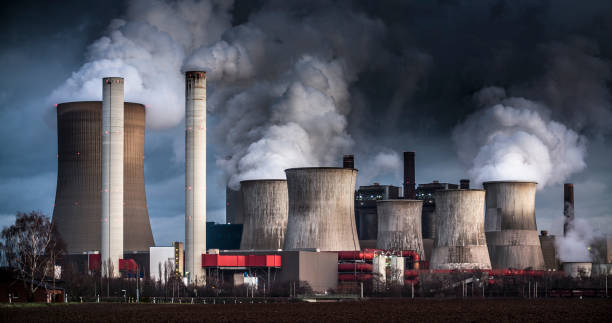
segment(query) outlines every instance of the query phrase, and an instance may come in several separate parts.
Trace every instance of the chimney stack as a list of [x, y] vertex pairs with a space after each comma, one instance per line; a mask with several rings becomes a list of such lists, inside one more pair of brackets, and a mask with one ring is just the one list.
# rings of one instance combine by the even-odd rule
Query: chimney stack
[[352, 155], [344, 155], [343, 158], [343, 168], [355, 169], [354, 168], [354, 155], [350, 154]]
[[470, 187], [470, 180], [468, 179], [461, 179], [460, 182], [460, 189], [469, 189]]
[[124, 79], [120, 77], [108, 77], [103, 79], [102, 128], [102, 161], [101, 216], [102, 234], [101, 241], [102, 277], [119, 277], [119, 259], [123, 258], [123, 230], [124, 216], [123, 212], [124, 204], [124, 127]]
[[404, 199], [416, 199], [415, 180], [415, 152], [404, 152]]
[[564, 236], [571, 230], [573, 224], [574, 218], [574, 187], [572, 183], [565, 183], [564, 186], [564, 226], [563, 230]]
[[186, 75], [185, 128], [185, 219], [185, 272], [190, 284], [205, 285], [205, 272], [201, 265], [202, 254], [206, 253], [206, 73], [202, 71], [187, 71]]

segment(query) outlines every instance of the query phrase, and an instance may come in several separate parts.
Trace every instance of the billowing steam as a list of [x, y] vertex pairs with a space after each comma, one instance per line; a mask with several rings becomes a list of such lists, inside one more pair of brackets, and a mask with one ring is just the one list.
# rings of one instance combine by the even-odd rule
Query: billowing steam
[[370, 185], [373, 181], [382, 176], [389, 175], [393, 178], [401, 179], [403, 168], [403, 162], [401, 157], [396, 151], [386, 150], [376, 154], [376, 155], [363, 161], [363, 163], [358, 158], [356, 166], [359, 170], [360, 175], [358, 181], [358, 185]]
[[195, 48], [215, 42], [229, 26], [231, 4], [226, 1], [187, 1], [173, 2], [137, 0], [130, 2], [125, 18], [112, 21], [105, 36], [99, 39], [89, 46], [86, 57], [86, 63], [51, 94], [49, 101], [53, 103], [83, 100], [101, 100], [102, 94], [101, 78], [109, 76], [120, 76], [126, 78], [125, 87], [126, 101], [144, 103], [147, 107], [147, 125], [154, 129], [163, 129], [177, 126], [184, 118], [184, 77], [181, 70], [185, 57]]
[[[218, 159], [217, 164], [227, 174], [229, 185], [235, 188], [241, 180], [259, 178], [284, 178], [284, 168], [314, 166], [337, 166], [341, 154], [348, 151], [354, 142], [347, 132], [347, 116], [350, 111], [349, 88], [367, 64], [384, 29], [380, 23], [348, 9], [315, 8], [305, 17], [289, 8], [281, 6], [268, 8], [252, 15], [247, 23], [226, 30], [219, 42], [197, 49], [186, 61], [184, 69], [205, 69], [214, 88], [209, 97], [209, 108], [220, 120], [214, 131], [224, 150], [224, 158]], [[340, 26], [336, 22], [344, 21]]]
[[500, 88], [485, 88], [476, 94], [476, 99], [487, 108], [471, 115], [461, 124], [456, 127], [453, 133], [453, 137], [460, 159], [469, 165], [469, 176], [477, 183], [492, 180], [513, 180], [536, 181], [540, 189], [546, 185], [561, 183], [573, 173], [580, 171], [585, 168], [586, 139], [564, 125], [548, 118], [548, 109], [544, 106], [524, 98], [506, 97], [505, 91]]
[[591, 246], [596, 240], [600, 233], [593, 229], [589, 223], [589, 222], [584, 219], [576, 218], [573, 222], [572, 228], [568, 231], [566, 236], [555, 236], [555, 242], [559, 259], [563, 262], [589, 262], [593, 261], [592, 256]]
[[327, 8], [311, 7], [307, 16], [283, 3], [267, 4], [265, 9], [252, 14], [245, 24], [231, 26], [227, 2], [205, 1], [156, 2], [136, 1], [131, 4], [125, 19], [113, 21], [107, 34], [89, 47], [86, 63], [52, 94], [51, 100], [55, 102], [70, 100], [99, 100], [101, 96], [100, 78], [111, 75], [126, 77], [126, 99], [145, 103], [148, 107], [147, 122], [153, 129], [168, 128], [180, 124], [184, 113], [184, 83], [182, 71], [194, 69], [206, 69], [208, 78], [208, 109], [219, 123], [210, 128], [222, 152], [217, 164], [223, 170], [230, 185], [235, 187], [240, 180], [258, 178], [283, 178], [286, 167], [338, 165], [338, 156], [350, 149], [354, 142], [346, 130], [350, 103], [349, 88], [375, 54], [381, 55], [379, 42], [385, 29], [381, 23], [342, 5]]

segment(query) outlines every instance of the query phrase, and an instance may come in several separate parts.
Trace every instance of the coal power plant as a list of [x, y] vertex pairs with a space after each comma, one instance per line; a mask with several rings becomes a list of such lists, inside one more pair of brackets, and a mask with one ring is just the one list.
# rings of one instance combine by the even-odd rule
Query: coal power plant
[[[102, 101], [85, 101], [61, 103], [57, 105], [58, 165], [58, 173], [53, 222], [59, 234], [65, 243], [67, 254], [81, 254], [89, 251], [102, 250], [102, 229], [101, 225], [102, 215], [102, 144], [103, 140], [102, 119]], [[145, 191], [144, 172], [145, 108], [142, 104], [125, 102], [124, 107], [123, 166], [122, 190], [123, 207], [122, 225], [124, 230], [118, 238], [123, 240], [123, 248], [124, 252], [145, 251], [155, 245], [150, 225]]]
[[435, 195], [436, 205], [436, 228], [433, 253], [430, 265], [432, 269], [490, 269], [491, 265], [484, 229], [484, 212], [485, 190], [467, 190], [453, 189], [451, 190], [437, 191]]
[[545, 269], [544, 260], [536, 225], [535, 206], [536, 182], [495, 181], [483, 183], [486, 193], [486, 204], [485, 229], [487, 242], [493, 268], [540, 269]]
[[[415, 152], [404, 152], [402, 187], [377, 183], [356, 187], [358, 171], [355, 167], [355, 154], [342, 155], [342, 167], [305, 167], [284, 169], [285, 178], [261, 179], [243, 179], [238, 187], [226, 186], [226, 223], [206, 222], [206, 72], [189, 70], [185, 75], [185, 194], [184, 243], [175, 241], [169, 246], [155, 246], [147, 211], [144, 175], [145, 106], [124, 101], [124, 78], [112, 77], [102, 79], [102, 101], [68, 102], [57, 105], [58, 137], [58, 181], [53, 221], [71, 257], [86, 257], [86, 273], [132, 279], [145, 272], [159, 280], [162, 272], [173, 274], [175, 281], [194, 288], [248, 287], [252, 296], [255, 290], [271, 289], [272, 283], [291, 285], [292, 290], [307, 287], [318, 293], [354, 288], [364, 282], [374, 291], [381, 292], [393, 285], [413, 288], [421, 283], [422, 275], [468, 276], [450, 286], [473, 284], [477, 273], [490, 282], [496, 277], [529, 279], [567, 270], [570, 277], [580, 278], [585, 268], [593, 268], [593, 275], [608, 272], [608, 263], [560, 262], [555, 238], [544, 230], [538, 235], [535, 214], [536, 182], [492, 181], [483, 183], [484, 189], [470, 189], [470, 180], [462, 177], [458, 184], [435, 181], [416, 185]], [[573, 229], [574, 216], [573, 184], [564, 186], [564, 235]]]
[[287, 231], [285, 237], [284, 249], [288, 250], [311, 249], [318, 249], [322, 251], [355, 250], [361, 250], [356, 230], [354, 212], [354, 197], [357, 173], [357, 169], [343, 168], [317, 167], [315, 168], [295, 168], [286, 170], [289, 204]]
[[283, 249], [288, 218], [288, 189], [286, 180], [249, 180], [240, 182], [243, 197], [244, 215], [244, 221], [240, 249], [247, 250], [268, 250]]

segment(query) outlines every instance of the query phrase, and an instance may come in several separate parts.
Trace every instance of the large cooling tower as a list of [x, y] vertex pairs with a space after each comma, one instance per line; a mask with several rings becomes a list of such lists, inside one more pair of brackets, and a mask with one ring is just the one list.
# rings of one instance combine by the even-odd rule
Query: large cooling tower
[[289, 205], [289, 213], [287, 229], [285, 237], [284, 249], [291, 250], [307, 248], [317, 248], [326, 251], [361, 250], [356, 230], [354, 210], [354, 198], [357, 170], [345, 168], [326, 168], [295, 168], [285, 170], [287, 178]]
[[244, 213], [244, 223], [240, 248], [244, 250], [250, 249], [259, 250], [274, 250], [283, 248], [285, 233], [287, 227], [288, 215], [288, 201], [287, 180], [249, 180], [240, 182], [243, 201]]
[[491, 265], [484, 232], [484, 208], [485, 190], [468, 190], [452, 189], [438, 191], [434, 193], [436, 204], [435, 214], [437, 219], [434, 246], [430, 263], [430, 268], [435, 269], [490, 269]]
[[[102, 165], [102, 102], [97, 101], [60, 103], [57, 107], [58, 154], [58, 174], [55, 204], [53, 215], [53, 222], [65, 242], [68, 254], [80, 254], [84, 252], [101, 249], [101, 211]], [[124, 107], [124, 124], [123, 199], [123, 246], [124, 252], [145, 251], [155, 245], [151, 230], [147, 208], [144, 177], [145, 107], [141, 104], [125, 102]]]
[[202, 71], [187, 71], [186, 76], [185, 127], [185, 270], [190, 283], [201, 285], [205, 284], [205, 272], [201, 265], [202, 254], [206, 253], [206, 74]]
[[422, 200], [401, 200], [383, 200], [377, 201], [378, 231], [376, 248], [386, 250], [413, 250], [418, 252], [420, 258], [424, 260], [425, 256], [423, 246], [421, 227]]
[[545, 264], [536, 225], [535, 210], [536, 182], [528, 182], [496, 181], [483, 183], [486, 193], [486, 205], [485, 228], [487, 242], [493, 268], [544, 269]]

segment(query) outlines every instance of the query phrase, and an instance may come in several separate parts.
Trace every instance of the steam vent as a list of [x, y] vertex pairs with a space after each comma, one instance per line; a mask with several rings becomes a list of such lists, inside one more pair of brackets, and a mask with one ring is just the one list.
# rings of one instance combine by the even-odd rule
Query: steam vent
[[290, 250], [316, 248], [322, 251], [355, 250], [361, 250], [356, 230], [354, 211], [354, 198], [357, 170], [346, 168], [329, 168], [295, 168], [285, 170], [287, 178], [289, 205], [289, 211], [287, 229], [285, 238], [284, 249]]
[[[53, 215], [53, 222], [66, 245], [68, 254], [78, 254], [89, 251], [101, 250], [101, 234], [102, 142], [102, 102], [98, 101], [60, 103], [57, 107], [58, 148], [58, 173], [56, 197]], [[145, 107], [141, 104], [125, 102], [124, 107], [124, 121], [123, 202], [123, 248], [124, 252], [141, 251], [148, 251], [154, 244], [147, 208], [144, 180]]]
[[486, 208], [485, 229], [487, 242], [493, 268], [540, 269], [545, 269], [544, 260], [536, 225], [535, 210], [536, 182], [528, 182], [496, 181], [482, 183], [486, 191]]
[[434, 193], [436, 204], [435, 215], [437, 219], [434, 246], [430, 263], [430, 269], [490, 269], [491, 265], [484, 232], [484, 208], [485, 190], [468, 190], [452, 189], [450, 190], [438, 191]]
[[249, 180], [240, 182], [243, 199], [244, 213], [244, 222], [240, 249], [245, 250], [251, 249], [256, 250], [275, 250], [283, 247], [288, 218], [288, 203], [287, 180]]
[[405, 200], [399, 199], [397, 200], [383, 200], [377, 201], [378, 231], [377, 248], [385, 250], [413, 250], [417, 251], [421, 259], [425, 261], [421, 229], [422, 200]]

